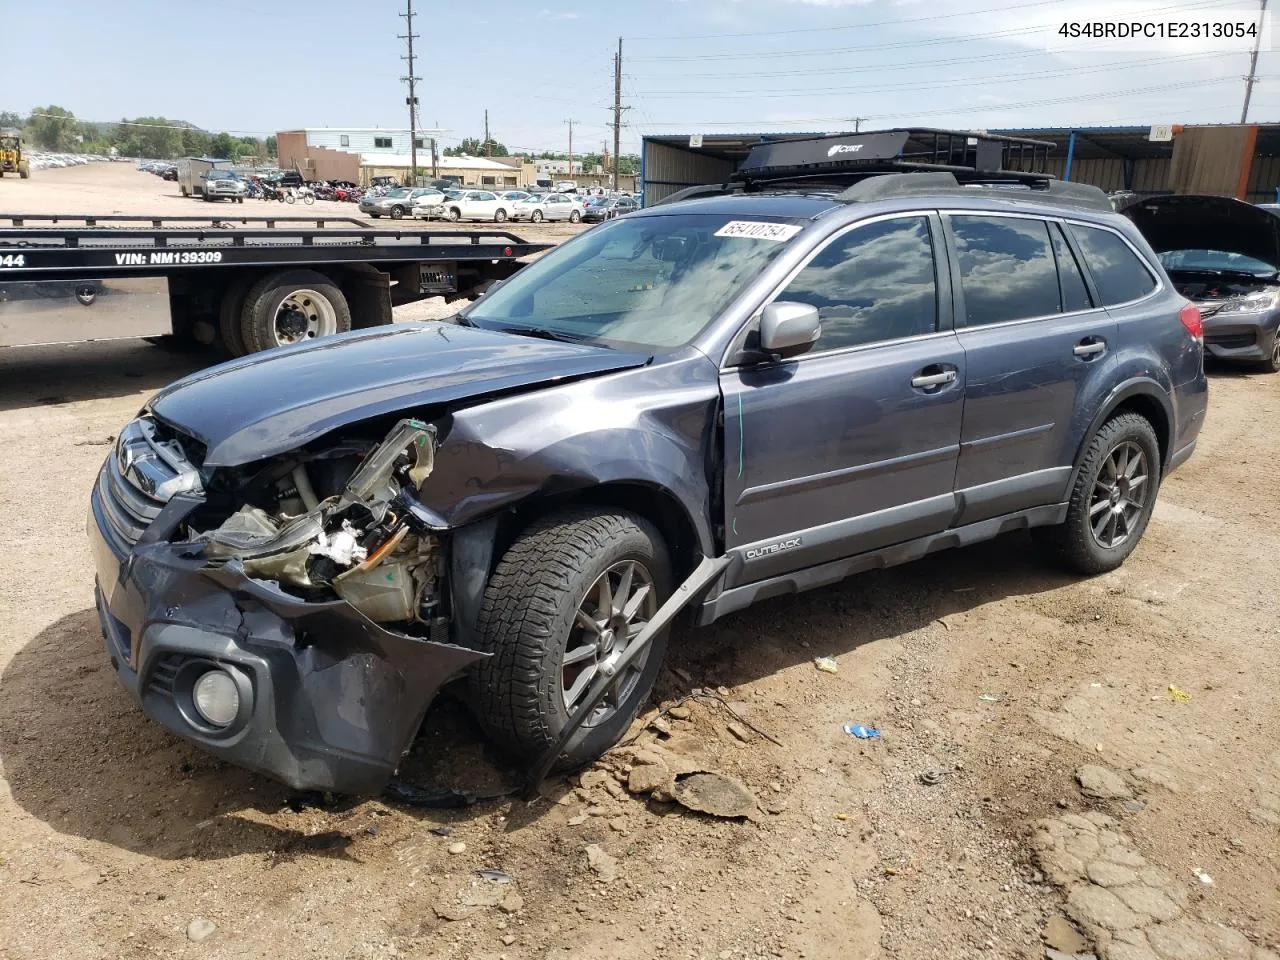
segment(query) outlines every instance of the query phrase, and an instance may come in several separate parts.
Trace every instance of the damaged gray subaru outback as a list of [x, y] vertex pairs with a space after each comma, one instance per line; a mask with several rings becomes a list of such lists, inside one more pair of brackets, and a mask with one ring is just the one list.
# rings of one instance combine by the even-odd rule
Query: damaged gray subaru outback
[[[158, 393], [120, 434], [92, 493], [89, 525], [102, 634], [119, 679], [149, 717], [213, 754], [301, 788], [376, 793], [392, 778], [440, 687], [454, 682], [491, 739], [527, 766], [568, 769], [588, 762], [621, 738], [652, 691], [673, 617], [685, 607], [704, 624], [765, 598], [833, 583], [851, 574], [1026, 528], [1056, 558], [1086, 575], [1118, 567], [1143, 535], [1162, 477], [1192, 454], [1207, 404], [1198, 312], [1175, 292], [1149, 247], [1098, 191], [989, 166], [1023, 142], [959, 134], [960, 161], [935, 132], [898, 131], [758, 145], [731, 184], [688, 192], [585, 232], [509, 278], [447, 322], [398, 324], [259, 353], [191, 376]], [[976, 140], [980, 164], [960, 162]]]

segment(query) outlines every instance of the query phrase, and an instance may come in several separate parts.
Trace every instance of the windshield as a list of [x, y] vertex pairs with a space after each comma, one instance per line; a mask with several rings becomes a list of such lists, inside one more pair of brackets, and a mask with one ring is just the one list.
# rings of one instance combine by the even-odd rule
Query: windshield
[[1240, 254], [1214, 250], [1176, 250], [1160, 254], [1159, 259], [1166, 270], [1192, 270], [1241, 272], [1262, 276], [1267, 276], [1276, 273], [1276, 268], [1260, 260]]
[[388, 198], [403, 198], [409, 195], [409, 190], [406, 188], [397, 188], [390, 191], [384, 196]]
[[[478, 326], [494, 325], [497, 329], [536, 329], [567, 337], [644, 348], [670, 348], [688, 343], [788, 245], [784, 242], [743, 235], [741, 228], [723, 236], [729, 216], [688, 214], [613, 220], [552, 251], [462, 312], [462, 316]], [[780, 232], [790, 236], [799, 231], [799, 226], [785, 226]]]
[[207, 179], [211, 180], [220, 179], [236, 179], [235, 174], [230, 171], [224, 170], [212, 169], [207, 172]]

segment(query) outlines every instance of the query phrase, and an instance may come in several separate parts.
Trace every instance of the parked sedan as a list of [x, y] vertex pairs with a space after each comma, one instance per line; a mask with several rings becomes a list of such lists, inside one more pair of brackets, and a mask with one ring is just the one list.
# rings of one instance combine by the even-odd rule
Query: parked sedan
[[1202, 315], [1205, 354], [1225, 361], [1248, 362], [1265, 372], [1280, 373], [1280, 218], [1266, 210], [1235, 199], [1211, 196], [1162, 196], [1147, 199], [1126, 207], [1122, 214], [1132, 220], [1155, 249], [1177, 291], [1195, 303]]
[[426, 208], [427, 218], [438, 216], [452, 221], [467, 220], [485, 220], [500, 222], [507, 220], [514, 209], [515, 203], [487, 190], [463, 190], [449, 192], [438, 206]]
[[402, 187], [394, 189], [379, 197], [367, 196], [360, 201], [358, 208], [361, 212], [375, 218], [386, 215], [394, 219], [401, 219], [411, 211], [418, 198], [434, 192], [431, 188], [419, 188], [411, 189]]
[[589, 222], [597, 222], [617, 217], [632, 212], [638, 208], [635, 202], [628, 196], [620, 196], [611, 198], [599, 197], [590, 199], [585, 206], [582, 219]]
[[515, 204], [512, 214], [513, 219], [535, 222], [561, 220], [577, 223], [583, 219], [584, 206], [580, 199], [563, 194], [554, 194], [536, 195]]

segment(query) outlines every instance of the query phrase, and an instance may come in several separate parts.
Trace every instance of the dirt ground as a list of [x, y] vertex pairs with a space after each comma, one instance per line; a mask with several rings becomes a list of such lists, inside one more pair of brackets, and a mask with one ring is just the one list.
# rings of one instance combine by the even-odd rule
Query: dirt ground
[[[205, 756], [146, 720], [118, 688], [100, 644], [83, 532], [88, 491], [111, 437], [155, 389], [206, 361], [135, 341], [0, 350], [0, 587], [0, 958], [382, 958], [832, 958], [1034, 958], [1094, 954], [1110, 960], [1275, 959], [1280, 948], [1280, 626], [1274, 561], [1280, 553], [1280, 378], [1215, 370], [1208, 418], [1196, 456], [1165, 483], [1146, 539], [1121, 571], [1086, 581], [1047, 570], [1021, 535], [761, 605], [701, 631], [679, 631], [657, 692], [666, 706], [696, 688], [715, 693], [781, 746], [756, 735], [711, 698], [686, 702], [595, 768], [534, 804], [502, 799], [451, 811], [425, 811], [380, 800], [315, 802]], [[0, 180], [0, 211], [168, 211], [173, 186], [122, 165], [39, 172], [29, 181]], [[433, 712], [407, 766], [415, 780], [485, 790], [506, 777], [459, 709], [444, 699]], [[702, 767], [738, 778], [755, 797], [749, 817], [718, 819], [624, 789], [649, 773]], [[860, 740], [842, 731], [847, 722], [879, 728], [880, 739]], [[504, 870], [511, 884], [480, 879], [480, 868]], [[815, 670], [816, 656], [834, 657], [838, 673]]]

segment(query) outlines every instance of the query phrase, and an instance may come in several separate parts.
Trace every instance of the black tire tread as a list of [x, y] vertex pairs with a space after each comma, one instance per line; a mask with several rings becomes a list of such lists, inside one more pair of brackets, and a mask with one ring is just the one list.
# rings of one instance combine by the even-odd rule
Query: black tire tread
[[545, 750], [555, 737], [539, 704], [539, 696], [556, 681], [542, 669], [547, 647], [559, 641], [554, 632], [561, 614], [556, 598], [562, 594], [573, 575], [591, 565], [602, 550], [637, 531], [648, 538], [658, 551], [663, 550], [661, 538], [653, 527], [640, 517], [621, 511], [604, 513], [587, 509], [559, 514], [534, 523], [517, 538], [498, 563], [488, 583], [477, 620], [478, 647], [492, 654], [471, 679], [472, 703], [479, 721], [491, 738], [513, 753], [527, 755]]
[[[1093, 436], [1077, 470], [1070, 495], [1067, 518], [1063, 523], [1033, 530], [1037, 545], [1055, 563], [1077, 573], [1091, 576], [1114, 570], [1128, 555], [1127, 551], [1118, 563], [1103, 561], [1096, 552], [1088, 527], [1087, 511], [1096, 473], [1100, 466], [1101, 459], [1108, 455], [1119, 435], [1133, 430], [1146, 435], [1151, 448], [1158, 452], [1159, 444], [1152, 424], [1139, 413], [1123, 412], [1106, 421]], [[1161, 466], [1158, 454], [1151, 466], [1151, 505], [1148, 509], [1148, 519], [1159, 489]], [[1145, 520], [1143, 528], [1128, 544], [1129, 551], [1135, 548], [1145, 530]], [[1080, 521], [1084, 511], [1084, 523]]]

